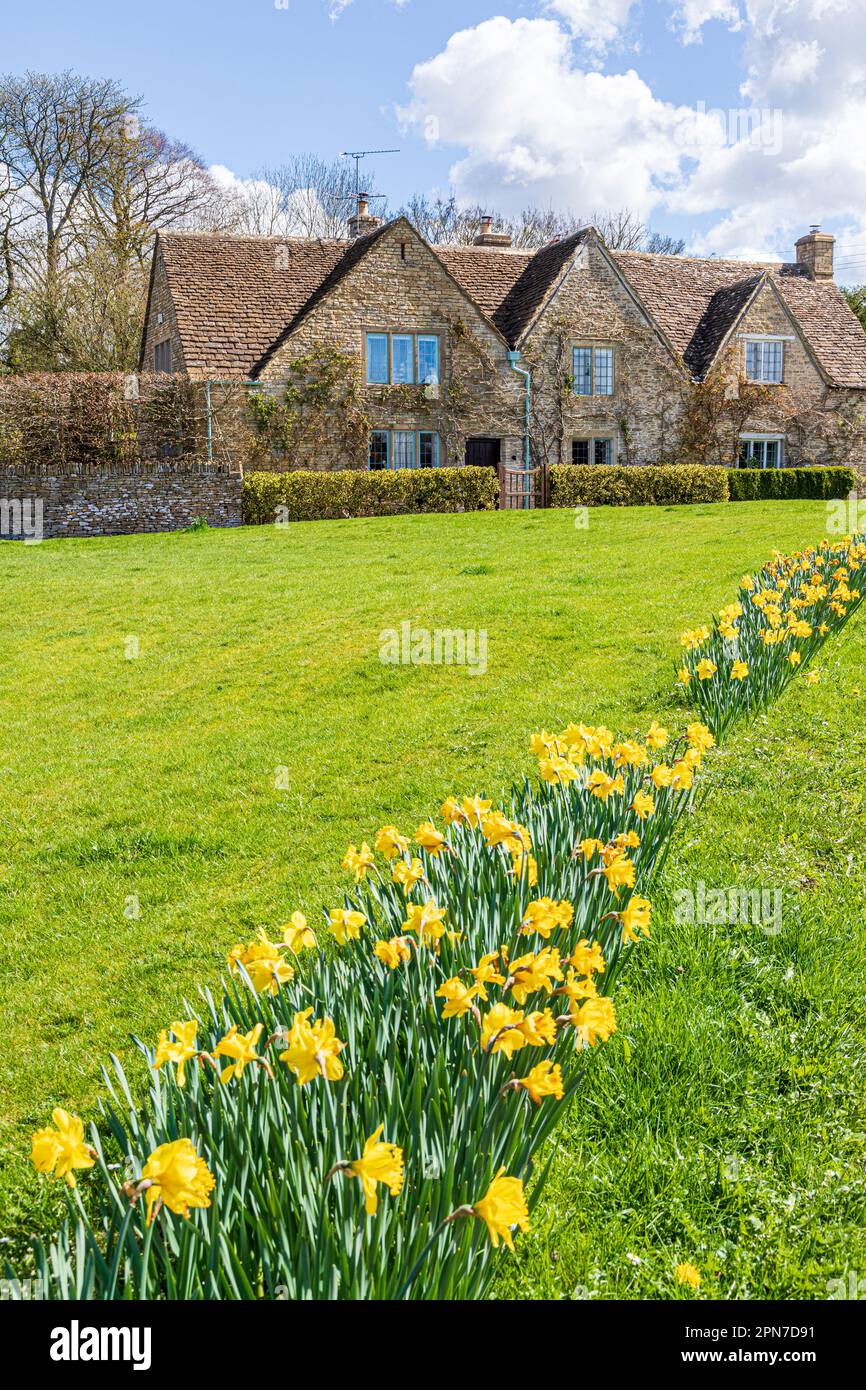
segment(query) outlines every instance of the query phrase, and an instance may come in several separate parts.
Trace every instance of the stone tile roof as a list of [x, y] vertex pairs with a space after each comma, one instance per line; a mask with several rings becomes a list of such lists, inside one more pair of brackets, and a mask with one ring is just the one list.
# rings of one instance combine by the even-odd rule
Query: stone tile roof
[[159, 239], [187, 367], [191, 376], [246, 378], [347, 253], [344, 241], [272, 238], [246, 238], [208, 234], [162, 233]]
[[866, 388], [866, 336], [835, 283], [813, 281], [797, 263], [759, 263], [664, 256], [647, 253], [613, 251], [608, 254], [677, 351], [696, 376], [702, 376], [710, 366], [716, 351], [764, 275], [770, 280], [794, 318], [832, 386]]
[[[191, 376], [254, 376], [301, 321], [359, 261], [389, 223], [354, 241], [239, 237], [186, 233], [166, 233], [159, 238], [187, 365]], [[704, 376], [725, 337], [765, 276], [772, 282], [797, 323], [831, 385], [866, 388], [866, 336], [834, 283], [811, 281], [799, 265], [675, 257], [639, 252], [609, 251], [613, 263], [694, 375]], [[534, 252], [455, 246], [430, 247], [449, 273], [512, 347], [526, 333], [587, 233], [583, 231]]]

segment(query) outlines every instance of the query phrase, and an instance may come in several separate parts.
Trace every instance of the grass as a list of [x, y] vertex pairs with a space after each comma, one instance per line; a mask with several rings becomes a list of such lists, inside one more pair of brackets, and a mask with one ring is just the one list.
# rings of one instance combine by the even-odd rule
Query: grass
[[[53, 1219], [58, 1197], [22, 1164], [28, 1134], [57, 1103], [92, 1114], [107, 1051], [130, 1057], [129, 1034], [152, 1036], [176, 1014], [180, 997], [221, 972], [227, 947], [290, 914], [337, 901], [344, 846], [389, 819], [411, 829], [450, 791], [497, 790], [529, 766], [525, 744], [532, 729], [581, 716], [631, 732], [657, 717], [683, 722], [671, 686], [677, 634], [731, 598], [738, 578], [771, 550], [817, 541], [825, 526], [823, 503], [593, 511], [589, 531], [574, 529], [571, 512], [397, 518], [24, 547], [2, 544], [4, 686], [0, 698], [6, 740], [0, 768], [0, 921], [7, 944], [0, 992], [5, 1046], [0, 1057], [5, 1164], [0, 1180], [0, 1229], [15, 1241]], [[504, 1265], [502, 1292], [563, 1297], [579, 1286], [599, 1296], [667, 1296], [672, 1254], [713, 1270], [708, 1288], [786, 1297], [808, 1239], [860, 1264], [851, 1227], [859, 1200], [848, 1138], [862, 1122], [844, 1088], [863, 1047], [855, 989], [862, 966], [862, 867], [854, 860], [840, 892], [832, 867], [859, 824], [856, 718], [841, 683], [796, 691], [717, 760], [714, 791], [672, 859], [667, 882], [776, 883], [794, 862], [813, 883], [777, 938], [758, 931], [675, 927], [665, 911], [622, 1000], [622, 1033], [593, 1063], [594, 1078], [559, 1139], [561, 1155], [517, 1277]], [[382, 665], [379, 634], [406, 619], [423, 626], [486, 630], [488, 673], [472, 677], [463, 667]], [[820, 1190], [830, 1225], [801, 1205], [822, 1164], [849, 1175]], [[853, 638], [828, 659], [857, 662]], [[785, 1248], [766, 1262], [776, 1232], [784, 1232]], [[739, 1180], [715, 1177], [718, 1155]]]

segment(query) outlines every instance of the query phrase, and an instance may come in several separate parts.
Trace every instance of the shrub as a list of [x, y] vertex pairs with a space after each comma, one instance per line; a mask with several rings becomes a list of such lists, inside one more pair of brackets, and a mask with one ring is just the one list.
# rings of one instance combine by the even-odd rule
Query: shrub
[[854, 469], [839, 466], [825, 467], [814, 467], [773, 469], [728, 469], [728, 476], [730, 501], [746, 501], [770, 499], [826, 499], [845, 498], [855, 487]]
[[552, 507], [596, 506], [671, 505], [726, 501], [728, 497], [727, 473], [723, 468], [715, 466], [605, 466], [553, 465], [549, 471], [549, 500]]
[[245, 475], [243, 490], [243, 519], [246, 524], [269, 524], [280, 518], [295, 521], [432, 512], [455, 512], [493, 509], [498, 496], [498, 478], [492, 469], [459, 467], [415, 470], [353, 470], [319, 471], [298, 470], [284, 473], [252, 472]]

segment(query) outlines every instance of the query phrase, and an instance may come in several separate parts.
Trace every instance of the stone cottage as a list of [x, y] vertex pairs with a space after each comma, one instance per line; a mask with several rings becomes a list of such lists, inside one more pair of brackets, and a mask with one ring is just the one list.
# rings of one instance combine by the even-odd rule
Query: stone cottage
[[866, 406], [866, 335], [833, 281], [833, 238], [815, 228], [798, 240], [793, 262], [763, 264], [610, 250], [592, 226], [534, 252], [515, 249], [488, 221], [472, 246], [430, 246], [404, 217], [381, 224], [361, 196], [346, 240], [239, 238], [210, 234], [163, 234], [155, 246], [140, 369], [185, 373], [214, 393], [245, 384], [269, 468], [394, 468], [532, 461], [603, 464], [687, 460], [766, 467], [847, 461], [863, 467]]

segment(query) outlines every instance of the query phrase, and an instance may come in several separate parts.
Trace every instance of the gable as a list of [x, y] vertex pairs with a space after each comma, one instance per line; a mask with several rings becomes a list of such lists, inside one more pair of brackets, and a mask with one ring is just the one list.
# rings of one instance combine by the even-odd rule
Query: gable
[[373, 331], [444, 331], [457, 318], [468, 319], [475, 333], [504, 360], [506, 344], [498, 330], [432, 247], [402, 218], [374, 231], [355, 252], [355, 245], [266, 354], [256, 372], [269, 379], [279, 375], [284, 352], [304, 352], [315, 343], [329, 341], [345, 350], [362, 351], [362, 334]]

